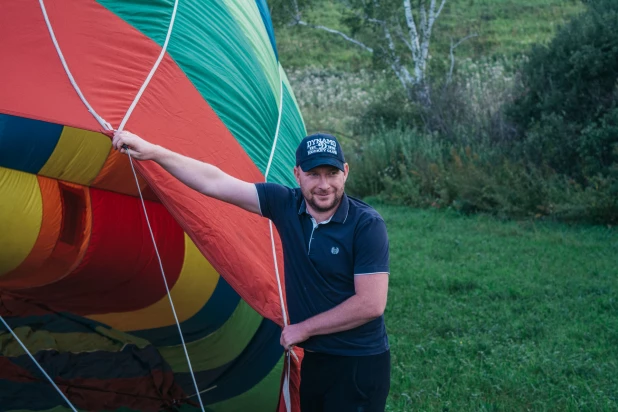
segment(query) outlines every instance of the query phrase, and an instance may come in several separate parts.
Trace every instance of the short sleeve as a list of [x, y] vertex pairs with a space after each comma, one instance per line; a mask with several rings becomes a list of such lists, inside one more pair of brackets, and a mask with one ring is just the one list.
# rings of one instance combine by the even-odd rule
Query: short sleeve
[[255, 185], [259, 202], [260, 210], [261, 215], [271, 220], [275, 221], [277, 217], [283, 217], [289, 204], [294, 201], [295, 195], [293, 190], [285, 186], [273, 183], [256, 183]]
[[389, 273], [389, 243], [385, 221], [378, 216], [376, 216], [360, 222], [356, 230], [354, 241], [354, 274], [358, 275], [380, 273]]

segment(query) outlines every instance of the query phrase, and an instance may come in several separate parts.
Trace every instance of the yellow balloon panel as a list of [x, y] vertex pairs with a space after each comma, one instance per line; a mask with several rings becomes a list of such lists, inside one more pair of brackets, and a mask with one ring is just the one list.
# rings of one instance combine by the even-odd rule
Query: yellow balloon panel
[[[187, 320], [198, 312], [210, 298], [219, 280], [219, 275], [211, 265], [203, 256], [189, 237], [185, 233], [185, 253], [183, 265], [178, 279], [171, 289], [170, 293], [180, 322]], [[149, 329], [175, 325], [175, 321], [168, 297], [164, 296], [154, 304], [145, 308], [136, 311], [87, 316], [88, 318], [105, 324], [120, 331], [131, 331]], [[154, 280], [152, 281], [162, 281], [162, 279]]]
[[40, 175], [85, 185], [89, 185], [97, 176], [104, 164], [109, 154], [111, 147], [111, 143], [110, 139], [99, 133], [74, 128], [65, 126], [58, 142], [52, 154], [39, 172]]
[[26, 173], [0, 167], [0, 276], [18, 267], [30, 253], [37, 239], [41, 227], [42, 217], [42, 198], [36, 175]]

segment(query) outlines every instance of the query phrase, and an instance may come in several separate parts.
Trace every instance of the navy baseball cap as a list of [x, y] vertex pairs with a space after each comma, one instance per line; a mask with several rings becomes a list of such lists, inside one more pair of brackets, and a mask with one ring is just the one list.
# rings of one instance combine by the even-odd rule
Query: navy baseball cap
[[334, 166], [343, 171], [345, 161], [343, 152], [339, 143], [335, 137], [329, 134], [317, 133], [305, 137], [300, 143], [296, 151], [296, 166], [300, 166], [301, 169], [306, 172], [316, 167], [326, 165]]

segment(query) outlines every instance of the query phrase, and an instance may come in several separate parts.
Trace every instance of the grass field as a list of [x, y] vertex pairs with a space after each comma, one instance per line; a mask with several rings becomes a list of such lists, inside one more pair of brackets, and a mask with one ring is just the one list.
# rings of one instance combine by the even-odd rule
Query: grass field
[[502, 222], [485, 216], [465, 217], [446, 212], [377, 205], [387, 222], [391, 243], [391, 279], [386, 319], [393, 358], [392, 382], [387, 411], [618, 411], [618, 234], [613, 227], [577, 227], [535, 222]]

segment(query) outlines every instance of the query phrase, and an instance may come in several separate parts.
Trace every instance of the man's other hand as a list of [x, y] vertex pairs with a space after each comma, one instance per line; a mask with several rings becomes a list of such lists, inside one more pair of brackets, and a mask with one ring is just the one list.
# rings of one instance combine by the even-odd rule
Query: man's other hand
[[285, 326], [281, 334], [280, 343], [286, 350], [290, 350], [292, 346], [303, 342], [309, 338], [310, 336], [306, 330], [302, 323], [300, 324], [296, 324]]

